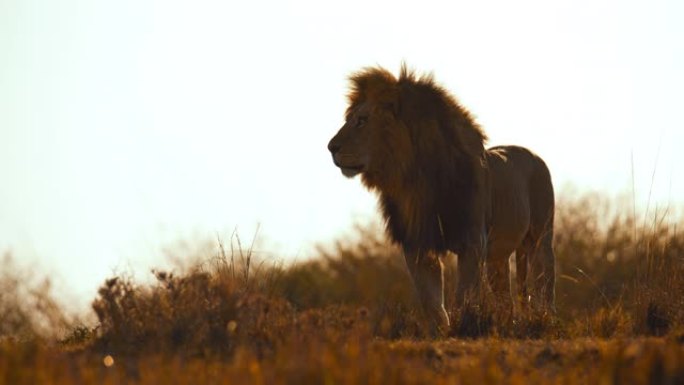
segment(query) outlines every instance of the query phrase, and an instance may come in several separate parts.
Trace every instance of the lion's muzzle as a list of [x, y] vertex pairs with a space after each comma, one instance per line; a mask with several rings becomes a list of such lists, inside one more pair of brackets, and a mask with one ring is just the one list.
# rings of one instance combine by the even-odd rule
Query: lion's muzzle
[[331, 153], [334, 164], [341, 169], [341, 171], [344, 175], [348, 177], [352, 177], [358, 174], [363, 170], [363, 166], [357, 164], [357, 159], [358, 157], [353, 154], [348, 153], [340, 151], [342, 146], [335, 141], [336, 137], [334, 137], [328, 144], [328, 149]]

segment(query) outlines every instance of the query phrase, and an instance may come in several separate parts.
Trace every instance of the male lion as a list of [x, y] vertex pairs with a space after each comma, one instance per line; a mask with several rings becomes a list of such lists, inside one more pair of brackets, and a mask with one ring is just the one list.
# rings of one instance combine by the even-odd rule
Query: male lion
[[467, 110], [429, 76], [418, 76], [403, 65], [398, 79], [384, 68], [367, 68], [350, 76], [351, 89], [345, 124], [328, 144], [335, 164], [347, 178], [360, 174], [364, 185], [379, 193], [379, 202], [390, 238], [401, 245], [421, 303], [433, 326], [444, 334], [449, 328], [449, 318], [444, 307], [442, 256], [450, 251], [458, 255], [458, 275], [457, 298], [462, 305], [469, 295], [479, 293], [481, 280], [486, 276], [493, 293], [510, 304], [509, 257], [516, 252], [517, 284], [522, 298], [527, 299], [528, 280], [533, 303], [553, 312], [555, 293], [555, 256], [552, 248], [554, 209], [554, 194], [549, 171], [543, 160], [527, 149], [516, 146], [499, 146], [485, 150], [486, 135]]

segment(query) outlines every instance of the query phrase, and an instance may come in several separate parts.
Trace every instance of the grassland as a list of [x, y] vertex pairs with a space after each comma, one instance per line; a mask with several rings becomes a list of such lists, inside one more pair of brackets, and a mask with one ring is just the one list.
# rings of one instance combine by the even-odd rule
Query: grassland
[[361, 228], [357, 241], [341, 241], [312, 260], [288, 266], [259, 258], [252, 250], [238, 250], [218, 244], [214, 257], [201, 259], [177, 271], [155, 271], [156, 284], [143, 286], [122, 275], [105, 281], [92, 303], [95, 322], [86, 324], [66, 315], [45, 285], [25, 286], [28, 281], [8, 265], [0, 276], [0, 384], [310, 384], [684, 384], [684, 237], [670, 213], [659, 213], [634, 216], [629, 208], [596, 195], [559, 200], [555, 248], [559, 260], [557, 294], [558, 314], [513, 313], [490, 298], [475, 306], [458, 310], [449, 297], [448, 304], [454, 322], [448, 338], [430, 339], [418, 309], [400, 252], [385, 242], [378, 228]]

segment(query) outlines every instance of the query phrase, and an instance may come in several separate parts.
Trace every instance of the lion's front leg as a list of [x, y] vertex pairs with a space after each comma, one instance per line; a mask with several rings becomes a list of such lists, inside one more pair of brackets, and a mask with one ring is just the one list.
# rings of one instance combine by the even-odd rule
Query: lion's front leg
[[457, 273], [458, 277], [456, 298], [461, 309], [467, 303], [472, 303], [479, 304], [482, 284], [484, 277], [483, 278], [484, 261], [487, 254], [487, 245], [488, 239], [487, 232], [484, 231], [476, 237], [472, 237], [462, 253], [457, 253], [458, 257], [458, 264]]
[[404, 249], [406, 263], [414, 284], [420, 302], [430, 322], [434, 334], [445, 335], [449, 329], [449, 318], [444, 305], [444, 287], [443, 264], [439, 257], [433, 253], [427, 253]]

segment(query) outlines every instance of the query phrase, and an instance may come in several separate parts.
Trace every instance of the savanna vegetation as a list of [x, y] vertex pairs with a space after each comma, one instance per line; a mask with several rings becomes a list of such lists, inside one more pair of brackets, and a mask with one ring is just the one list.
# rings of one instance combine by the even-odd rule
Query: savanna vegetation
[[341, 240], [333, 246], [321, 248], [317, 257], [290, 265], [260, 257], [253, 249], [218, 240], [212, 258], [187, 257], [195, 262], [173, 271], [154, 271], [156, 284], [139, 284], [124, 275], [104, 281], [92, 305], [94, 322], [84, 322], [66, 314], [45, 283], [31, 281], [6, 258], [0, 277], [0, 384], [290, 384], [580, 384], [683, 384], [684, 376], [684, 235], [675, 214], [663, 211], [635, 215], [631, 203], [619, 203], [595, 194], [558, 201], [555, 248], [558, 259], [557, 284], [557, 315], [538, 314], [531, 310], [513, 312], [487, 297], [480, 303], [457, 310], [449, 299], [453, 324], [448, 338], [432, 339], [427, 333], [400, 251], [386, 242], [379, 227], [360, 227], [355, 240]]

